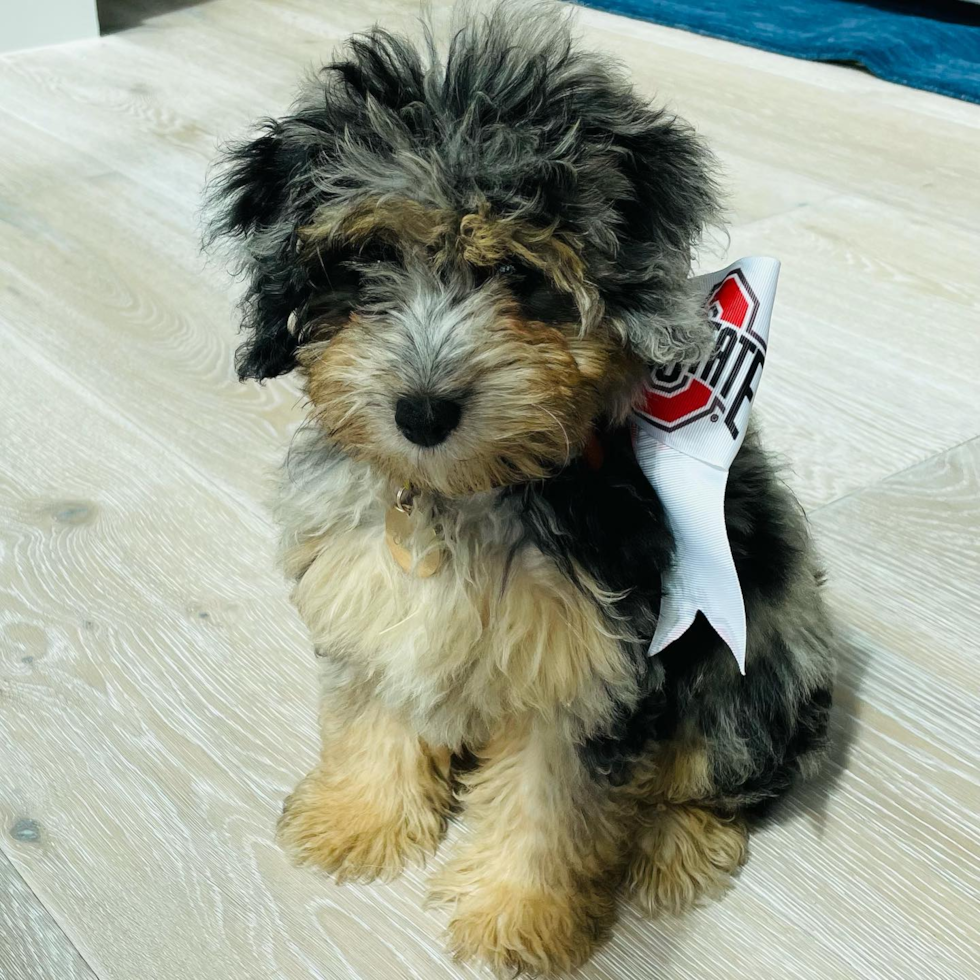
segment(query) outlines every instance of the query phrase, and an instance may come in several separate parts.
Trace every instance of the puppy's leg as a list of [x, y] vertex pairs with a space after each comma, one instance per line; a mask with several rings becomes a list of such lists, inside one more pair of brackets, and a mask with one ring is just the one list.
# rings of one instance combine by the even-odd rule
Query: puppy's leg
[[433, 750], [376, 700], [361, 705], [353, 716], [325, 704], [322, 713], [322, 749], [319, 763], [299, 784], [285, 804], [278, 830], [279, 841], [299, 862], [316, 865], [337, 876], [337, 880], [390, 880], [410, 862], [421, 861], [435, 851], [443, 832], [450, 801], [448, 750]]
[[708, 754], [702, 745], [673, 742], [664, 745], [638, 768], [627, 792], [638, 801], [638, 821], [627, 874], [627, 887], [637, 904], [651, 917], [663, 912], [678, 914], [694, 906], [700, 898], [718, 898], [730, 885], [732, 876], [747, 858], [748, 831], [744, 819], [737, 815], [723, 815], [701, 802], [710, 798], [712, 788]]
[[460, 959], [481, 958], [502, 974], [525, 970], [544, 974], [567, 970], [584, 961], [609, 924], [613, 914], [615, 878], [622, 849], [623, 819], [606, 786], [587, 773], [569, 736], [542, 722], [529, 719], [509, 725], [480, 753], [480, 767], [467, 778], [467, 820], [472, 834], [431, 886], [433, 899], [451, 903], [450, 948]]
[[638, 822], [627, 872], [627, 887], [637, 904], [651, 917], [663, 912], [680, 913], [694, 906], [701, 898], [717, 898], [730, 886], [732, 876], [747, 858], [748, 830], [741, 816], [720, 814], [707, 804], [714, 792], [709, 755], [703, 743], [678, 741], [661, 744], [648, 758], [639, 763], [626, 793], [638, 803]]
[[796, 779], [812, 777], [825, 753], [834, 674], [836, 639], [819, 593], [822, 577], [811, 555], [806, 524], [794, 500], [783, 487], [751, 432], [733, 465], [725, 500], [726, 521], [745, 601], [748, 630], [748, 657], [744, 676], [740, 676], [732, 658], [703, 618], [659, 657], [666, 678], [664, 692], [676, 721], [662, 730], [637, 765], [628, 791], [638, 803], [640, 823], [628, 878], [638, 902], [650, 912], [683, 910], [702, 896], [722, 891], [747, 853], [745, 815], [753, 815], [785, 793]]
[[762, 813], [766, 806], [785, 792], [797, 778], [809, 778], [817, 769], [826, 749], [831, 693], [829, 687], [817, 686], [807, 692], [790, 671], [761, 663], [740, 684], [738, 698], [704, 695], [689, 726], [673, 739], [656, 744], [637, 765], [625, 794], [637, 803], [638, 824], [627, 879], [636, 901], [649, 913], [685, 911], [701, 897], [715, 897], [729, 887], [731, 876], [746, 859], [748, 830], [745, 815]]

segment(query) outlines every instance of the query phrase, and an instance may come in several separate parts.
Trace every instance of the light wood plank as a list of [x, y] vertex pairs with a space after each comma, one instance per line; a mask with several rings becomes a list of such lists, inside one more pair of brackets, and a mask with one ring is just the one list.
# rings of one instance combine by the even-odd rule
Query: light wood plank
[[0, 137], [3, 141], [4, 151], [0, 167], [0, 207], [6, 208], [12, 204], [21, 203], [40, 188], [54, 184], [66, 184], [108, 172], [109, 168], [104, 164], [72, 148], [30, 123], [0, 111]]
[[974, 257], [980, 253], [980, 235], [862, 198], [846, 196], [732, 230], [728, 259], [749, 254], [772, 254], [782, 261], [769, 356], [758, 403], [768, 445], [790, 463], [789, 481], [807, 506], [821, 505], [921, 461], [976, 434], [980, 402], [980, 333], [966, 327], [980, 308]]
[[[980, 439], [975, 438], [866, 490], [829, 505], [812, 515], [823, 551], [831, 569], [830, 588], [840, 617], [907, 662], [900, 670], [932, 674], [948, 689], [944, 699], [956, 702], [955, 717], [943, 719], [943, 725], [960, 726], [958, 738], [969, 739], [962, 747], [976, 750], [980, 731], [980, 681], [977, 670], [980, 619]], [[942, 712], [942, 699], [934, 703], [919, 705], [923, 718]], [[910, 682], [908, 694], [914, 697], [916, 684]], [[906, 710], [915, 711], [913, 701]]]
[[[760, 179], [738, 189], [735, 204], [736, 223], [771, 213], [766, 202], [767, 175], [775, 168], [793, 174], [796, 180], [835, 187], [841, 192], [856, 193], [969, 228], [976, 227], [972, 217], [980, 211], [980, 176], [975, 165], [980, 106], [914, 93], [860, 72], [806, 63], [588, 10], [583, 15], [589, 39], [627, 62], [640, 87], [669, 100], [672, 107], [699, 127], [723, 157], [730, 153], [746, 162], [739, 168], [744, 175], [750, 162], [758, 166]], [[938, 103], [945, 107], [939, 111], [909, 111]]]
[[[7, 231], [0, 239], [0, 279], [8, 325], [0, 330], [13, 331], [38, 349], [54, 352], [61, 363], [73, 362], [72, 375], [117, 404], [120, 410], [165, 443], [176, 446], [245, 507], [264, 497], [273, 465], [277, 463], [300, 416], [298, 391], [291, 382], [240, 385], [234, 375], [233, 352], [238, 342], [233, 284], [223, 268], [206, 268], [199, 251], [195, 209], [179, 207], [113, 172], [86, 181], [78, 191], [65, 184], [36, 191], [26, 201], [6, 201]], [[241, 453], [242, 437], [249, 437], [250, 455]]]
[[[5, 856], [0, 851], [0, 976], [7, 980], [96, 980], [96, 976]], [[37, 845], [41, 844], [35, 825], [27, 818], [22, 818], [5, 828], [12, 838]]]
[[[274, 823], [284, 795], [313, 758], [315, 705], [313, 658], [272, 563], [271, 526], [222, 502], [187, 465], [100, 406], [62, 371], [49, 369], [16, 348], [6, 351], [12, 377], [0, 437], [9, 453], [0, 480], [2, 630], [16, 651], [0, 665], [0, 744], [15, 746], [0, 773], [0, 818], [5, 825], [25, 814], [37, 823], [46, 846], [19, 845], [10, 855], [27, 879], [42, 882], [49, 907], [95, 948], [102, 977], [123, 980], [240, 980], [244, 977], [304, 978], [445, 977], [458, 975], [439, 950], [439, 925], [422, 912], [420, 878], [412, 875], [393, 888], [341, 889], [314, 875], [292, 871], [272, 840]], [[36, 382], [45, 393], [45, 411], [38, 413], [30, 396]]]

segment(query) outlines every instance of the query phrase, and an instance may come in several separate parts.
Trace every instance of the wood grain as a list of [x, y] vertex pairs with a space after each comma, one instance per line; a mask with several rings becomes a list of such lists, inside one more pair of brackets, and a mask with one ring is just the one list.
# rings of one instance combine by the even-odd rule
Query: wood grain
[[980, 207], [980, 175], [972, 164], [980, 118], [980, 106], [961, 103], [953, 110], [923, 111], [922, 107], [955, 102], [914, 93], [863, 73], [810, 64], [591, 11], [582, 14], [590, 40], [626, 61], [642, 87], [661, 96], [703, 131], [723, 157], [729, 152], [760, 168], [757, 178], [737, 188], [735, 222], [750, 221], [771, 209], [765, 194], [774, 170], [791, 172], [795, 181], [807, 181], [897, 205], [930, 219], [938, 218], [970, 228]]
[[[213, 268], [216, 286], [210, 287], [198, 243], [195, 209], [178, 207], [115, 172], [87, 179], [76, 192], [69, 185], [39, 189], [28, 200], [8, 202], [6, 232], [0, 239], [0, 283], [6, 287], [5, 312], [25, 341], [54, 355], [62, 363], [73, 362], [72, 376], [119, 406], [142, 427], [179, 449], [247, 506], [252, 498], [261, 498], [269, 474], [299, 419], [297, 390], [289, 383], [242, 386], [235, 377], [232, 352], [238, 341], [233, 319], [234, 297], [228, 277]], [[241, 454], [242, 433], [247, 433], [252, 453]]]
[[[907, 664], [908, 669], [930, 673], [950, 689], [947, 697], [957, 700], [954, 716], [943, 720], [946, 726], [957, 726], [960, 737], [980, 735], [980, 680], [977, 669], [980, 605], [977, 601], [980, 578], [980, 439], [976, 438], [820, 510], [812, 516], [831, 572], [830, 587], [840, 616]], [[863, 573], [867, 566], [874, 566], [874, 576]]]
[[[2, 557], [4, 652], [0, 689], [0, 744], [13, 747], [0, 774], [0, 820], [31, 819], [39, 826], [43, 846], [7, 839], [5, 846], [28, 883], [43, 882], [46, 900], [95, 946], [105, 977], [236, 980], [250, 976], [303, 977], [314, 963], [324, 977], [372, 977], [370, 963], [388, 963], [399, 977], [455, 976], [438, 949], [438, 928], [422, 911], [419, 878], [408, 878], [392, 889], [349, 889], [289, 869], [271, 836], [282, 798], [315, 755], [313, 658], [272, 564], [271, 526], [226, 501], [188, 465], [103, 408], [65, 374], [20, 351], [14, 340], [6, 361], [12, 376], [1, 438], [11, 454], [0, 478]], [[46, 394], [43, 415], [33, 405], [31, 377]]]
[[[77, 951], [4, 855], [0, 852], [0, 976], [7, 980], [97, 980]], [[37, 842], [37, 830], [30, 821], [22, 819], [8, 826], [6, 832], [17, 838]]]
[[979, 311], [974, 257], [980, 253], [980, 235], [871, 200], [848, 195], [732, 229], [730, 255], [772, 254], [783, 262], [775, 309], [776, 325], [758, 405], [769, 446], [790, 464], [789, 481], [807, 506], [819, 506], [932, 456], [976, 434], [980, 403], [977, 373], [980, 368], [980, 334], [965, 327]]
[[[303, 67], [324, 60], [342, 37], [375, 21], [410, 27], [418, 11], [412, 0], [211, 0], [187, 5], [155, 0], [107, 0], [101, 10], [114, 32], [100, 41], [0, 58], [0, 338], [5, 378], [0, 400], [0, 822], [0, 937], [0, 974], [73, 978], [73, 944], [102, 980], [276, 980], [486, 977], [450, 962], [441, 951], [442, 914], [422, 910], [423, 870], [389, 886], [343, 887], [289, 866], [271, 839], [281, 799], [315, 755], [313, 669], [307, 642], [272, 563], [273, 530], [262, 506], [273, 468], [302, 412], [290, 381], [243, 387], [233, 379], [235, 285], [198, 255], [200, 189], [216, 144], [258, 115], [282, 110]], [[758, 407], [770, 443], [791, 465], [787, 478], [811, 509], [846, 642], [834, 721], [837, 750], [827, 779], [792, 798], [753, 845], [754, 856], [727, 898], [682, 921], [645, 922], [627, 907], [611, 941], [580, 975], [584, 980], [786, 980], [966, 980], [980, 974], [978, 820], [980, 481], [976, 256], [980, 250], [980, 110], [832, 66], [810, 64], [586, 10], [580, 20], [589, 41], [625, 59], [642, 86], [691, 119], [717, 147], [732, 194], [732, 238], [702, 258], [706, 268], [752, 251], [783, 259], [771, 358]]]

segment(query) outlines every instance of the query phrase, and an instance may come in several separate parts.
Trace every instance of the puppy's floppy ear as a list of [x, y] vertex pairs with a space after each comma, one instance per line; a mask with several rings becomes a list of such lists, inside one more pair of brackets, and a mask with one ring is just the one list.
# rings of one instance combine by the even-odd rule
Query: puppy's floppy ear
[[[691, 128], [676, 119], [647, 111], [638, 131], [621, 136], [625, 172], [632, 185], [635, 203], [624, 212], [624, 252], [631, 253], [630, 260], [647, 277], [626, 319], [629, 342], [655, 364], [695, 360], [709, 352], [716, 335], [706, 316], [701, 302], [689, 286], [692, 254], [707, 225], [717, 219], [720, 211], [713, 171], [713, 158]], [[646, 315], [637, 316], [636, 300]]]
[[239, 379], [265, 379], [286, 373], [296, 365], [297, 341], [288, 328], [289, 315], [303, 303], [310, 292], [300, 263], [295, 261], [296, 231], [309, 209], [302, 186], [302, 175], [308, 163], [308, 150], [276, 120], [266, 120], [257, 138], [227, 147], [207, 190], [208, 227], [206, 245], [225, 237], [236, 247], [238, 266], [249, 282], [242, 303], [242, 328], [249, 336], [237, 351], [236, 362]]
[[689, 281], [693, 251], [706, 227], [720, 218], [713, 157], [690, 126], [662, 111], [651, 109], [630, 92], [608, 107], [606, 130], [619, 188], [613, 205], [618, 229], [618, 248], [613, 270], [605, 278], [603, 293], [608, 313], [617, 324], [631, 347], [649, 362], [660, 364], [695, 361], [710, 351], [715, 334]]

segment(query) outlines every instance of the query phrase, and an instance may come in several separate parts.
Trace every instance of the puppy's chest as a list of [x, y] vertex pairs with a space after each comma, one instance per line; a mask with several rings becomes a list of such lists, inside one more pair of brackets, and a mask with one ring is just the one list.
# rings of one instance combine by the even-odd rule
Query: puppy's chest
[[[313, 560], [298, 583], [293, 597], [322, 656], [346, 667], [346, 677], [371, 687], [373, 693], [410, 719], [420, 733], [435, 743], [453, 745], [476, 742], [488, 736], [505, 718], [532, 711], [560, 716], [589, 732], [606, 723], [612, 708], [608, 691], [627, 692], [634, 681], [618, 639], [596, 601], [561, 574], [553, 563], [533, 547], [513, 548], [514, 537], [499, 520], [462, 524], [449, 534], [423, 520], [410, 527], [396, 520], [397, 540], [392, 548], [392, 522], [380, 513], [352, 529], [336, 530], [317, 539], [309, 554]], [[420, 556], [428, 548], [437, 558], [423, 558], [407, 569], [399, 547]]]

